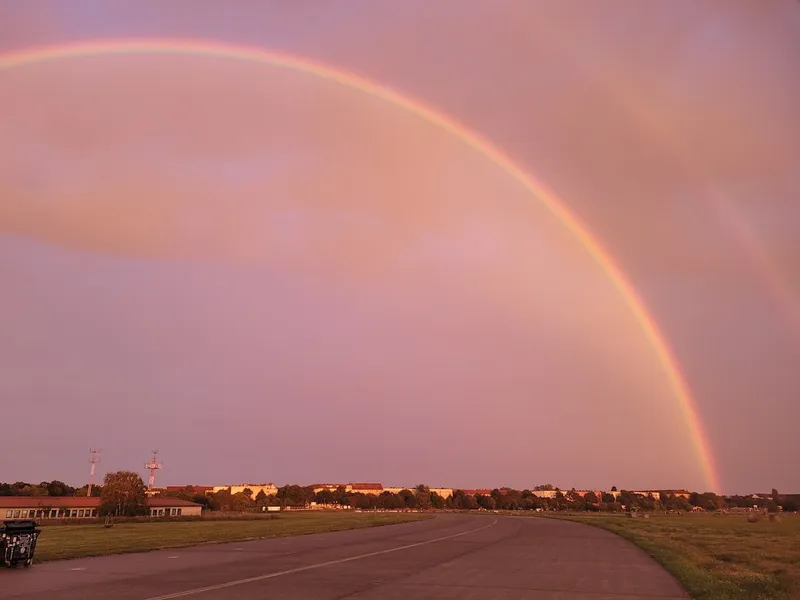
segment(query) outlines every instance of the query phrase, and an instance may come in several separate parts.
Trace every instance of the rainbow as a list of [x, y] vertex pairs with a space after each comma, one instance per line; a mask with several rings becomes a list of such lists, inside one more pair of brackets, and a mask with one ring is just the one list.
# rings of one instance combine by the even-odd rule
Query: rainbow
[[303, 58], [256, 48], [192, 39], [112, 39], [26, 49], [0, 55], [0, 72], [33, 64], [100, 55], [139, 54], [163, 54], [213, 57], [268, 65], [303, 72], [347, 87], [379, 99], [408, 112], [453, 136], [491, 161], [516, 180], [568, 229], [598, 263], [626, 303], [656, 354], [667, 376], [688, 428], [706, 485], [710, 490], [719, 491], [721, 487], [712, 452], [692, 395], [663, 334], [633, 287], [612, 258], [579, 220], [553, 192], [518, 166], [498, 148], [454, 119], [408, 97], [353, 73]]
[[626, 81], [619, 70], [606, 67], [589, 56], [579, 59], [570, 45], [564, 44], [557, 36], [550, 36], [548, 41], [557, 46], [561, 56], [565, 56], [591, 79], [602, 82], [610, 95], [635, 118], [640, 126], [650, 130], [684, 169], [689, 174], [703, 184], [706, 197], [722, 217], [732, 234], [743, 247], [764, 280], [768, 289], [796, 332], [800, 333], [800, 304], [787, 279], [771, 256], [756, 232], [737, 208], [734, 203], [727, 199], [723, 191], [711, 181], [690, 161], [686, 159], [686, 147], [684, 142], [658, 113], [639, 100], [639, 95]]

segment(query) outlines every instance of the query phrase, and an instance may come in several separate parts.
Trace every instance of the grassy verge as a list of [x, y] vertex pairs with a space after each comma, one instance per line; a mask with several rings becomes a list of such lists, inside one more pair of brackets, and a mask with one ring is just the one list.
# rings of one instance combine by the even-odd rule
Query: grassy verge
[[418, 513], [379, 513], [307, 512], [301, 513], [285, 513], [258, 519], [173, 522], [121, 523], [107, 530], [101, 524], [56, 526], [44, 525], [37, 545], [36, 558], [37, 562], [84, 557], [145, 551], [213, 543], [239, 541], [372, 527], [421, 520], [431, 516]]
[[695, 600], [771, 600], [800, 598], [800, 515], [785, 515], [780, 522], [769, 522], [766, 518], [756, 523], [747, 523], [745, 516], [703, 515], [663, 516], [654, 515], [647, 519], [618, 516], [571, 515], [564, 518], [597, 526], [615, 533], [633, 542], [646, 551], [676, 577]]

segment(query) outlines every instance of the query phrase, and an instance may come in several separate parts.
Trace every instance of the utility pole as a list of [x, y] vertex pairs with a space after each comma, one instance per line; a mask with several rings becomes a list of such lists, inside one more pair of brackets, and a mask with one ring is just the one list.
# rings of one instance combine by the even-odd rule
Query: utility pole
[[154, 488], [155, 474], [157, 470], [163, 466], [157, 459], [158, 450], [154, 450], [152, 458], [150, 462], [145, 464], [145, 468], [149, 470], [150, 474], [149, 478], [148, 489], [151, 490]]
[[89, 449], [90, 455], [89, 461], [91, 465], [90, 470], [88, 486], [87, 497], [91, 497], [96, 464], [100, 461], [99, 455], [101, 450], [95, 448]]

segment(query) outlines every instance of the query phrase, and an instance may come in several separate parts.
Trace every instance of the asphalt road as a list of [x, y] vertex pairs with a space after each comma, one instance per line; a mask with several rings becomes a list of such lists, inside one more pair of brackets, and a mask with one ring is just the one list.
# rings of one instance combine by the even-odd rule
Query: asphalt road
[[628, 542], [608, 532], [576, 523], [541, 518], [443, 515], [431, 520], [376, 528], [105, 557], [36, 564], [30, 569], [0, 570], [0, 598], [26, 599], [57, 598], [61, 600], [164, 600], [179, 598], [194, 600], [250, 599], [327, 600], [409, 600], [413, 599], [506, 600], [572, 600], [585, 597], [593, 600], [688, 599], [675, 580], [646, 554]]

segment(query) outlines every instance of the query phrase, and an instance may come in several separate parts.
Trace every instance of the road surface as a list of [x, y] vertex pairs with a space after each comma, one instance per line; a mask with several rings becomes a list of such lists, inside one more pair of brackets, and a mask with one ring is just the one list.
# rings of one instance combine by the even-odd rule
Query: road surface
[[413, 599], [506, 600], [590, 600], [688, 599], [676, 581], [639, 548], [608, 532], [577, 523], [541, 518], [443, 515], [431, 520], [367, 529], [85, 559], [36, 564], [30, 569], [0, 570], [0, 598], [78, 600], [170, 600], [275, 599], [298, 600], [409, 600]]

